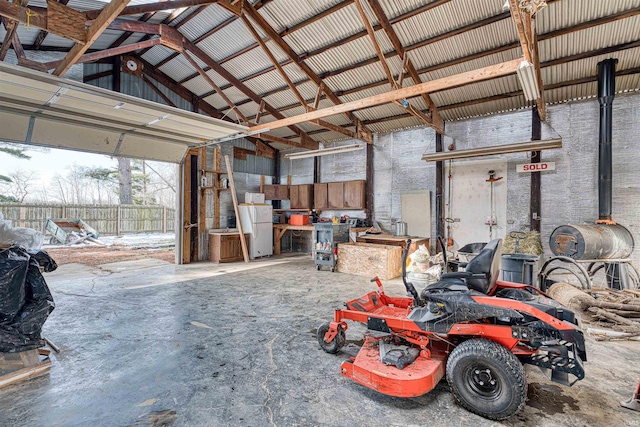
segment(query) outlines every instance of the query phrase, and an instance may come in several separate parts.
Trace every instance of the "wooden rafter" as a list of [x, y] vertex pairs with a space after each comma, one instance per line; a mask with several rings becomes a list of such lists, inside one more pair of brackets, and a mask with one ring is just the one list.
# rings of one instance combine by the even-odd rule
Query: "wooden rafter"
[[337, 105], [323, 109], [312, 111], [288, 118], [249, 128], [250, 133], [262, 131], [264, 129], [274, 129], [334, 115], [384, 104], [398, 100], [407, 99], [418, 95], [461, 86], [515, 73], [517, 68], [521, 61], [518, 59], [455, 75], [399, 89], [385, 93]]
[[197, 63], [191, 56], [187, 50], [182, 52], [183, 55], [191, 65], [192, 67], [196, 69], [208, 84], [214, 88], [219, 96], [234, 110], [236, 114], [244, 124], [248, 124], [249, 120], [245, 117], [230, 99], [226, 95], [213, 80]]
[[[242, 3], [244, 6], [243, 10], [271, 39], [301, 70], [310, 79], [319, 87], [323, 82], [318, 76], [305, 62], [301, 60], [297, 54], [271, 26], [258, 12], [250, 3], [245, 0]], [[368, 143], [373, 143], [373, 135], [366, 127], [361, 125], [359, 120], [350, 110], [344, 113], [349, 120], [353, 123], [356, 129], [356, 138], [364, 141]], [[331, 101], [338, 106], [342, 102], [327, 85], [324, 85], [324, 92]], [[307, 103], [303, 102], [303, 107], [306, 107]]]
[[[40, 48], [45, 39], [49, 33], [48, 31], [44, 30], [40, 30], [33, 44], [35, 50], [41, 49]], [[69, 1], [70, 0], [58, 0], [58, 4], [59, 3], [63, 5], [67, 5]]]
[[[354, 0], [363, 23], [378, 57], [387, 77], [389, 83], [393, 89], [397, 89], [402, 86], [399, 84], [404, 74], [404, 68], [399, 71], [400, 77], [396, 80], [387, 62], [381, 47], [376, 38], [375, 32], [371, 23], [365, 12], [362, 0]], [[421, 95], [427, 104], [427, 106], [431, 105], [430, 111], [430, 115], [427, 115], [412, 105], [406, 100], [399, 101], [399, 100], [394, 101], [394, 104], [404, 109], [424, 123], [432, 127], [440, 133], [444, 133], [444, 122], [440, 119], [437, 124], [432, 118], [437, 112], [435, 105], [426, 93]], [[411, 63], [407, 56], [402, 45], [399, 41], [381, 9], [374, 11], [385, 32], [391, 41], [406, 67]], [[416, 84], [421, 82], [418, 77]], [[374, 3], [378, 6], [380, 4]]]
[[[91, 25], [86, 31], [86, 44], [83, 45], [76, 43], [62, 61], [58, 65], [52, 74], [60, 76], [66, 73], [69, 69], [86, 51], [91, 45], [126, 6], [130, 0], [112, 0], [102, 11]], [[50, 7], [54, 3], [48, 3]]]
[[[234, 86], [257, 104], [260, 104], [263, 98], [258, 95], [241, 82], [228, 71], [218, 64], [201, 49], [191, 42], [183, 38], [184, 48], [195, 55], [201, 61], [207, 65], [223, 78], [228, 81]], [[310, 149], [317, 149], [318, 143], [314, 141], [302, 130], [292, 125], [288, 127], [300, 137], [300, 147]], [[284, 119], [284, 116], [267, 102], [265, 102], [265, 110], [278, 119]]]
[[[241, 18], [247, 28], [262, 48], [264, 52], [278, 71], [279, 73], [290, 89], [302, 105], [306, 107], [307, 105], [305, 98], [300, 93], [285, 71], [280, 65], [278, 61], [253, 26], [248, 18], [244, 14]], [[339, 126], [321, 120], [317, 120], [311, 123], [316, 124], [316, 125], [342, 134], [351, 138], [356, 138], [356, 134], [353, 132]]]
[[[157, 38], [131, 44], [84, 54], [77, 59], [74, 63], [83, 63], [96, 61], [100, 59], [108, 58], [139, 50], [143, 48], [154, 46], [160, 44], [161, 40]], [[63, 60], [53, 61], [43, 64], [47, 70], [54, 69], [58, 67]]]
[[4, 40], [0, 49], [0, 61], [3, 61], [5, 58], [13, 41], [13, 37], [16, 33], [18, 25], [17, 26], [16, 21], [11, 20], [1, 17], [5, 30], [6, 31]]
[[[141, 14], [157, 12], [167, 10], [175, 10], [188, 7], [206, 5], [217, 3], [219, 2], [219, 0], [172, 0], [170, 1], [163, 1], [152, 3], [134, 5], [125, 7], [119, 14], [119, 16], [137, 15]], [[93, 20], [101, 13], [102, 9], [97, 9], [85, 12], [88, 20]], [[220, 3], [224, 1], [220, 0]]]
[[31, 7], [27, 8], [18, 3], [14, 3], [7, 1], [0, 1], [0, 15], [11, 20], [19, 22], [29, 26], [47, 31], [82, 44], [86, 43], [86, 34], [84, 28], [86, 20], [84, 14], [55, 1], [49, 0], [47, 8]]
[[[581, 23], [572, 27], [562, 28], [546, 33], [540, 34], [537, 39], [540, 41], [547, 40], [593, 27], [640, 15], [640, 7], [635, 7], [617, 13]], [[517, 41], [492, 48], [487, 50], [456, 58], [437, 64], [427, 66], [417, 70], [419, 75], [429, 73], [488, 56], [514, 49], [521, 45]], [[336, 95], [341, 97], [347, 95], [374, 88], [384, 85], [388, 83], [386, 77], [385, 79], [349, 89], [335, 92]], [[583, 58], [600, 54], [604, 54], [633, 47], [635, 45], [631, 44], [627, 47], [626, 45], [614, 46], [610, 52], [608, 47], [598, 53], [585, 52]], [[266, 97], [287, 90], [287, 86], [282, 86], [261, 94]], [[296, 108], [299, 104], [291, 104], [286, 106], [280, 107], [280, 111], [285, 111], [288, 109]], [[239, 106], [249, 101], [245, 100], [237, 103]], [[542, 68], [551, 63], [548, 62], [541, 64]], [[253, 76], [241, 79], [241, 81], [245, 81]], [[306, 80], [298, 83], [300, 84], [310, 81]], [[208, 93], [201, 96], [204, 97], [208, 96]], [[222, 90], [226, 89], [223, 85]], [[560, 61], [564, 61], [561, 57]]]
[[165, 94], [145, 75], [143, 74], [141, 77], [144, 82], [162, 99], [164, 100], [166, 104], [172, 107], [177, 108], [177, 105]]
[[537, 82], [540, 89], [540, 97], [536, 99], [536, 104], [538, 108], [538, 113], [542, 121], [546, 121], [546, 110], [544, 98], [544, 91], [541, 76], [541, 72], [538, 51], [538, 47], [535, 23], [530, 14], [523, 11], [519, 6], [518, 0], [509, 0], [511, 17], [516, 27], [525, 60], [533, 64], [535, 70]]
[[[127, 40], [130, 36], [134, 34], [134, 32], [132, 31], [124, 31], [122, 35], [112, 43], [109, 47], [109, 49], [118, 47], [119, 46]], [[152, 18], [154, 16], [155, 12], [148, 12], [143, 15], [139, 20], [139, 22], [145, 22]], [[111, 23], [109, 27], [110, 29], [111, 25]]]
[[[404, 77], [404, 70], [407, 70], [414, 83], [417, 84], [422, 82], [421, 78], [399, 39], [389, 20], [381, 6], [378, 0], [367, 0], [384, 31], [402, 60], [404, 65], [399, 75], [399, 82], [398, 86], [402, 87], [401, 83]], [[436, 107], [428, 93], [422, 93], [421, 97], [429, 109], [430, 115], [430, 121], [429, 125], [439, 132], [444, 134], [444, 123]]]

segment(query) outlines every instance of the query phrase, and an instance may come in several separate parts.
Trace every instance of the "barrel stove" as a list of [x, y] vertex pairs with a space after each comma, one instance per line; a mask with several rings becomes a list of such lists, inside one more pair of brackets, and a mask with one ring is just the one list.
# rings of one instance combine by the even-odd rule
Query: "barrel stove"
[[600, 105], [599, 158], [598, 176], [599, 218], [594, 224], [564, 225], [557, 227], [550, 236], [550, 247], [555, 256], [563, 256], [578, 260], [604, 263], [608, 285], [613, 288], [621, 289], [629, 287], [628, 265], [629, 259], [634, 247], [634, 240], [628, 229], [612, 220], [612, 107], [615, 96], [615, 70], [617, 59], [608, 59], [598, 63], [598, 97]]

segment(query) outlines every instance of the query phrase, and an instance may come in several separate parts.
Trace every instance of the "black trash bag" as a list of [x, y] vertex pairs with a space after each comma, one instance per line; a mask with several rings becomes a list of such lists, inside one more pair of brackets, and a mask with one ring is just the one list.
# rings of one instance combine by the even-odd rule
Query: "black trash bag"
[[36, 251], [29, 251], [29, 255], [36, 260], [40, 267], [43, 267], [45, 272], [51, 272], [57, 269], [58, 265], [57, 264], [46, 251], [42, 250]]
[[[0, 252], [0, 352], [20, 352], [38, 348], [45, 344], [41, 336], [42, 328], [48, 316], [55, 307], [53, 298], [39, 269], [38, 261], [23, 248], [18, 246], [14, 246]], [[51, 258], [45, 253], [46, 257]]]

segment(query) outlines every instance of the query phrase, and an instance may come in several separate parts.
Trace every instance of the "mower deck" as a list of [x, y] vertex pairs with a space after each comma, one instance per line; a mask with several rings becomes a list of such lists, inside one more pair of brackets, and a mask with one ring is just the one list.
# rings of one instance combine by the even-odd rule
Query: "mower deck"
[[420, 356], [411, 364], [401, 370], [394, 366], [388, 366], [380, 361], [379, 340], [367, 337], [356, 358], [352, 358], [342, 363], [341, 368], [341, 374], [363, 385], [386, 395], [401, 397], [415, 397], [423, 395], [433, 389], [445, 374], [445, 354], [433, 353], [428, 359]]

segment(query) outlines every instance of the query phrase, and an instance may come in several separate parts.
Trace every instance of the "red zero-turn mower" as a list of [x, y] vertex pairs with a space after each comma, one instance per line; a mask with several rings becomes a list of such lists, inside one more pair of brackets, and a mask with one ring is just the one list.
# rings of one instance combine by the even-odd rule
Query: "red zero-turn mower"
[[336, 310], [334, 320], [318, 327], [318, 341], [325, 352], [335, 354], [345, 345], [346, 319], [367, 324], [364, 343], [357, 356], [342, 363], [340, 374], [384, 394], [401, 397], [416, 397], [431, 391], [445, 374], [454, 396], [468, 410], [492, 420], [505, 419], [520, 410], [525, 404], [527, 389], [523, 362], [535, 365], [550, 373], [552, 380], [570, 386], [585, 376], [582, 362], [586, 360], [584, 337], [578, 328], [574, 313], [532, 286], [498, 280], [502, 241], [498, 239], [488, 243], [482, 251], [466, 265], [466, 272], [444, 273], [439, 281], [428, 286], [419, 295], [412, 284], [406, 282], [405, 265], [409, 244], [408, 240], [403, 256], [403, 278], [408, 297], [392, 297], [385, 294], [381, 282], [375, 278], [379, 290], [345, 303], [346, 308]]

